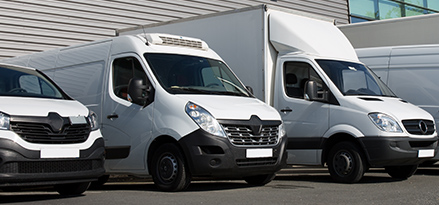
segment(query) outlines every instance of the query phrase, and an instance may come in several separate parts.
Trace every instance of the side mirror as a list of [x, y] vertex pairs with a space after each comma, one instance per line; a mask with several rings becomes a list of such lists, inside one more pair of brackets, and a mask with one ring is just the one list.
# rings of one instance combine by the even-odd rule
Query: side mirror
[[134, 77], [135, 78], [130, 79], [129, 83], [128, 84], [128, 99], [129, 101], [139, 105], [146, 106], [148, 103], [151, 94], [154, 95], [151, 92], [152, 86], [150, 85], [144, 85], [143, 79]]
[[307, 100], [312, 101], [316, 100], [318, 98], [317, 89], [317, 85], [315, 81], [310, 80], [306, 82], [305, 87], [305, 94], [304, 98]]

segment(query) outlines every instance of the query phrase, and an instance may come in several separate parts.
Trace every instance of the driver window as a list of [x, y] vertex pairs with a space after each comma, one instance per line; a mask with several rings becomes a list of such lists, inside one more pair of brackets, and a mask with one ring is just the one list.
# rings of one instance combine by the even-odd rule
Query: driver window
[[[323, 85], [324, 85], [322, 80], [314, 70], [310, 64], [303, 62], [286, 62], [284, 65], [284, 88], [286, 95], [293, 98], [297, 98], [304, 99], [304, 89], [305, 85], [308, 80], [312, 80], [317, 83], [318, 91], [323, 91]], [[320, 98], [322, 93], [323, 92], [318, 92]]]
[[139, 61], [134, 57], [126, 57], [122, 58], [118, 58], [113, 61], [113, 91], [115, 95], [127, 101], [128, 91], [127, 93], [128, 84], [131, 78], [136, 77], [143, 79], [144, 83], [148, 82], [147, 81], [147, 77]]

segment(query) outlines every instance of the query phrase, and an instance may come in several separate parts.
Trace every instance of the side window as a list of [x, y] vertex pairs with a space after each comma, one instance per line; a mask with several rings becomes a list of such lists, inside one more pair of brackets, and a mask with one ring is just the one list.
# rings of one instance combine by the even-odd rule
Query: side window
[[123, 58], [118, 58], [113, 61], [113, 91], [115, 95], [122, 99], [127, 100], [128, 95], [127, 90], [129, 81], [134, 77], [142, 78], [145, 83], [147, 82], [147, 77], [139, 61], [134, 57], [125, 57]]
[[316, 82], [318, 89], [319, 97], [322, 97], [324, 88], [324, 84], [322, 80], [315, 71], [310, 64], [303, 62], [286, 62], [284, 65], [284, 73], [283, 71], [284, 79], [284, 85], [285, 91], [287, 96], [294, 98], [299, 98], [304, 99], [304, 89], [305, 85], [308, 80], [312, 80]]

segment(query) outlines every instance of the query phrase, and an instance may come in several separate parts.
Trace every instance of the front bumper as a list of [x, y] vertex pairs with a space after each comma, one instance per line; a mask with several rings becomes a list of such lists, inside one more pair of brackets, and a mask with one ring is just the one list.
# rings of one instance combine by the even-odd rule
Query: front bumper
[[44, 159], [40, 158], [40, 151], [27, 150], [11, 140], [4, 139], [0, 139], [0, 187], [13, 186], [23, 186], [46, 185], [64, 184], [81, 182], [94, 181], [105, 172], [104, 167], [104, 142], [103, 138], [98, 138], [90, 148], [80, 151], [80, 158]]
[[[407, 137], [365, 137], [360, 139], [360, 140], [364, 147], [369, 160], [369, 162], [372, 167], [395, 166], [410, 165], [414, 165], [419, 164], [427, 160], [432, 158], [438, 151], [438, 137], [426, 139], [419, 139]], [[421, 151], [430, 150], [434, 150], [434, 155], [431, 157], [419, 157], [420, 149]]]
[[[277, 145], [271, 146], [238, 147], [231, 144], [227, 138], [215, 136], [201, 130], [198, 130], [182, 138], [179, 142], [182, 148], [189, 166], [190, 171], [193, 176], [209, 176], [225, 178], [236, 178], [250, 176], [269, 174], [274, 174], [282, 168], [286, 166], [286, 161], [287, 157], [286, 150], [286, 145], [287, 141], [285, 136], [280, 138], [280, 141]], [[250, 158], [246, 157], [247, 149], [272, 149], [272, 157]]]

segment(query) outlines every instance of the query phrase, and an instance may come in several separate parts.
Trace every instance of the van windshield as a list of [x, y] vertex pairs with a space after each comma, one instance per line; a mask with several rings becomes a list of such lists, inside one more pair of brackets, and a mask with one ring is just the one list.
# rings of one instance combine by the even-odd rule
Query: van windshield
[[362, 64], [350, 62], [330, 60], [316, 60], [316, 61], [342, 93], [345, 95], [358, 95], [379, 96], [383, 96], [396, 97], [395, 95], [372, 71]]
[[146, 53], [144, 56], [159, 82], [170, 94], [203, 94], [226, 95], [243, 96], [250, 97], [251, 95], [237, 78], [223, 62], [202, 57], [182, 55], [173, 54], [151, 53]]
[[42, 74], [35, 70], [28, 69], [16, 67], [4, 66], [0, 66], [0, 96], [7, 96], [30, 97], [42, 98], [65, 99], [70, 99], [68, 96], [62, 93], [57, 86], [56, 86], [47, 78]]

